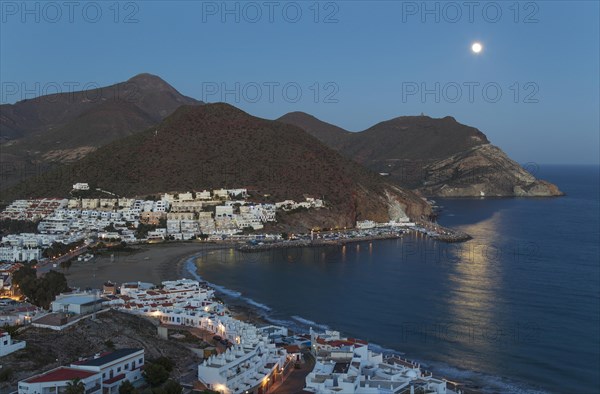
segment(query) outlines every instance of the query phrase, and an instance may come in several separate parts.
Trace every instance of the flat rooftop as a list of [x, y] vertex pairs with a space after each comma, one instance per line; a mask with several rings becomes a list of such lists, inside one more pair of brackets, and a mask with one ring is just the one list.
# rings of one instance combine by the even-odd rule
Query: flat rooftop
[[335, 373], [347, 373], [348, 369], [349, 369], [350, 363], [346, 362], [336, 362], [334, 366], [333, 371]]
[[102, 354], [97, 357], [91, 357], [85, 360], [78, 361], [72, 364], [74, 365], [85, 366], [101, 366], [107, 364], [111, 362], [134, 354], [144, 350], [140, 348], [125, 348], [123, 349], [119, 349], [112, 352]]
[[76, 296], [68, 296], [54, 301], [58, 304], [68, 304], [85, 306], [88, 305], [92, 305], [95, 303], [100, 303], [106, 301], [106, 299], [99, 297], [91, 295], [80, 295]]

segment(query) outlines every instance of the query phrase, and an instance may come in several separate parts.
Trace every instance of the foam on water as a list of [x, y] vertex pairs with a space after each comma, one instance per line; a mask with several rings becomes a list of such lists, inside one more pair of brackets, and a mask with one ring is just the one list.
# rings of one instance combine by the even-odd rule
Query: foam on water
[[242, 293], [237, 291], [231, 290], [223, 286], [221, 286], [205, 281], [197, 272], [197, 268], [195, 264], [195, 260], [201, 255], [194, 255], [187, 259], [185, 265], [186, 271], [196, 279], [196, 280], [205, 282], [211, 287], [221, 293], [233, 298], [241, 298]]
[[370, 350], [379, 353], [402, 356], [406, 354], [404, 353], [394, 349], [384, 347], [375, 343], [371, 342], [369, 342], [368, 346]]
[[271, 311], [271, 308], [266, 305], [262, 304], [251, 299], [246, 297], [242, 297], [243, 300], [247, 303], [257, 308], [263, 309], [263, 310], [267, 311]]
[[[510, 381], [506, 379], [469, 370], [461, 369], [442, 363], [430, 363], [414, 358], [414, 362], [420, 363], [421, 367], [432, 371], [436, 374], [454, 380], [476, 386], [484, 393], [493, 393], [536, 394], [546, 394], [547, 392]], [[297, 315], [291, 316], [291, 320], [278, 318], [271, 316], [273, 309], [248, 297], [242, 297], [242, 293], [228, 288], [205, 281], [198, 273], [196, 263], [200, 254], [189, 257], [185, 263], [185, 269], [196, 280], [205, 282], [217, 291], [228, 297], [237, 299], [259, 310], [259, 314], [266, 320], [275, 325], [286, 327], [296, 332], [307, 332], [309, 327], [324, 330], [331, 329], [325, 324], [321, 324]], [[374, 352], [404, 356], [405, 353], [370, 342], [368, 347]]]
[[[433, 371], [436, 375], [440, 375], [464, 383], [471, 384], [478, 387], [481, 392], [486, 393], [500, 393], [523, 394], [548, 394], [548, 392], [537, 388], [529, 387], [522, 383], [512, 381], [508, 379], [469, 370], [457, 368], [443, 363], [429, 363], [421, 362], [421, 367]], [[413, 360], [419, 362], [419, 360]]]
[[305, 331], [307, 329], [296, 322], [292, 320], [280, 319], [267, 315], [266, 315], [262, 317], [269, 322], [275, 325], [285, 327], [289, 329], [294, 331], [296, 333], [301, 333]]
[[192, 256], [186, 260], [185, 267], [187, 272], [197, 280], [202, 281], [206, 283], [214, 289], [223, 294], [229, 297], [233, 298], [237, 298], [254, 307], [268, 312], [271, 311], [271, 308], [264, 304], [258, 302], [248, 297], [242, 297], [242, 293], [238, 291], [232, 290], [222, 286], [209, 282], [205, 280], [199, 275], [197, 271], [197, 267], [195, 263], [196, 259], [202, 255], [198, 254]]
[[330, 327], [324, 324], [320, 324], [308, 319], [302, 318], [304, 317], [296, 316], [295, 315], [291, 318], [298, 322], [308, 327], [319, 328], [317, 329], [328, 330], [329, 328]]

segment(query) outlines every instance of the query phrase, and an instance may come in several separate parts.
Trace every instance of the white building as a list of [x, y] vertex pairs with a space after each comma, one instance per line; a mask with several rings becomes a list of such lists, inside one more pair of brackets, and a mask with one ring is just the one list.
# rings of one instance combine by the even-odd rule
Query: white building
[[196, 198], [200, 200], [210, 200], [211, 198], [211, 193], [208, 191], [204, 190], [201, 192], [197, 192], [196, 194]]
[[213, 190], [213, 197], [217, 199], [227, 199], [229, 195], [228, 191], [225, 189], [217, 189]]
[[244, 322], [238, 321], [226, 315], [220, 318], [209, 319], [203, 322], [206, 326], [204, 328], [228, 339], [233, 345], [223, 353], [209, 357], [198, 368], [198, 379], [210, 389], [225, 394], [240, 394], [260, 387], [265, 393], [283, 368], [286, 360], [286, 349], [276, 347], [269, 338], [268, 334], [252, 325]]
[[180, 233], [181, 231], [181, 222], [182, 221], [178, 220], [167, 219], [167, 225], [166, 229], [168, 234]]
[[12, 339], [10, 335], [6, 332], [0, 329], [0, 357], [4, 356], [26, 347], [26, 341], [16, 341]]
[[384, 358], [382, 354], [369, 350], [366, 342], [350, 338], [340, 338], [338, 331], [328, 331], [323, 335], [317, 335], [311, 329], [311, 349], [316, 358], [315, 368], [306, 376], [306, 391], [317, 393], [330, 394], [346, 393], [351, 394], [392, 394], [411, 393], [446, 394], [452, 392], [447, 390], [445, 381], [435, 378], [429, 373], [423, 373], [419, 365], [396, 357], [390, 357]]
[[85, 198], [81, 200], [81, 208], [84, 209], [95, 209], [99, 207], [100, 205], [100, 200], [98, 199], [85, 199]]
[[262, 386], [266, 390], [283, 368], [286, 358], [285, 349], [276, 349], [275, 344], [270, 344], [259, 338], [255, 344], [235, 345], [219, 355], [213, 355], [203, 362], [198, 368], [198, 379], [212, 390], [225, 394], [240, 394]]
[[198, 200], [177, 200], [171, 203], [171, 212], [198, 212], [202, 211], [203, 202]]
[[65, 217], [61, 216], [56, 216], [48, 217], [40, 222], [38, 225], [38, 231], [43, 234], [53, 234], [68, 233], [71, 227], [71, 224], [74, 220], [71, 218]]
[[377, 223], [371, 220], [364, 220], [362, 221], [357, 221], [356, 224], [356, 228], [359, 229], [370, 229], [375, 228]]
[[230, 206], [225, 205], [221, 206], [216, 206], [215, 209], [215, 219], [232, 218], [233, 218], [233, 206]]
[[98, 394], [102, 393], [102, 381], [101, 374], [76, 368], [63, 367], [59, 367], [38, 375], [29, 378], [19, 382], [18, 387], [18, 394], [57, 394], [62, 393], [71, 382], [76, 379], [80, 379], [85, 387], [85, 394]]
[[119, 291], [122, 296], [129, 296], [140, 291], [143, 291], [152, 289], [155, 287], [154, 284], [146, 282], [127, 282], [120, 285]]
[[19, 382], [18, 389], [19, 394], [61, 394], [73, 380], [78, 379], [85, 385], [85, 394], [111, 394], [118, 393], [118, 389], [121, 383], [126, 380], [134, 383], [142, 378], [142, 369], [145, 362], [144, 349], [120, 349], [112, 352], [97, 354], [89, 358], [72, 363], [70, 367], [59, 367], [41, 374], [34, 376]]
[[183, 193], [179, 193], [178, 198], [181, 201], [193, 201], [194, 199], [194, 198], [191, 192], [187, 192]]
[[168, 210], [169, 206], [169, 201], [159, 200], [154, 202], [152, 210], [154, 212], [165, 212]]
[[102, 354], [97, 354], [92, 357], [71, 364], [71, 368], [83, 370], [99, 374], [102, 378], [102, 382], [103, 394], [113, 394], [119, 392], [119, 387], [123, 381], [127, 380], [132, 383], [142, 379], [142, 369], [145, 362], [144, 353], [144, 349], [138, 348], [125, 348]]
[[157, 229], [148, 232], [146, 237], [150, 240], [154, 239], [155, 240], [164, 239], [167, 235], [167, 228], [155, 228]]
[[114, 305], [125, 312], [158, 318], [163, 324], [197, 327], [211, 332], [229, 341], [230, 347], [222, 354], [211, 356], [198, 366], [198, 379], [210, 389], [223, 393], [240, 393], [260, 387], [266, 392], [266, 388], [270, 386], [281, 371], [286, 360], [286, 349], [276, 347], [269, 335], [274, 333], [287, 335], [287, 329], [279, 327], [270, 327], [262, 330], [251, 324], [235, 319], [228, 314], [224, 305], [214, 300], [214, 290], [208, 286], [193, 280], [182, 279], [175, 281], [164, 281], [161, 289], [132, 289], [125, 294], [121, 290], [120, 303]]
[[228, 189], [227, 192], [229, 196], [233, 198], [238, 197], [244, 198], [248, 197], [247, 189], [243, 188], [239, 189]]
[[56, 209], [65, 208], [68, 204], [68, 199], [58, 199], [50, 198], [47, 199], [16, 200], [7, 207], [0, 214], [0, 219], [27, 220], [35, 221], [43, 218], [53, 213]]
[[7, 246], [0, 246], [0, 261], [5, 262], [28, 262], [34, 260], [40, 260], [42, 257], [42, 249], [36, 247], [36, 248], [17, 246], [13, 246], [9, 245]]
[[79, 315], [91, 313], [102, 309], [102, 306], [107, 300], [98, 296], [97, 294], [84, 292], [82, 293], [71, 293], [58, 295], [55, 300], [51, 304], [51, 308], [53, 312], [59, 312], [70, 313]]
[[73, 185], [73, 190], [89, 190], [90, 188], [88, 183], [77, 183]]

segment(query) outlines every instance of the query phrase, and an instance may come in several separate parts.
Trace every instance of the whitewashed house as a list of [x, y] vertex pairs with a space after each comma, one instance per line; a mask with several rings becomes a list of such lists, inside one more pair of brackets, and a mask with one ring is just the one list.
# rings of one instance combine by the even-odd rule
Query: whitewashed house
[[49, 371], [33, 376], [18, 383], [18, 394], [58, 394], [64, 392], [67, 387], [73, 380], [78, 379], [82, 382], [85, 388], [85, 394], [98, 394], [102, 393], [102, 383], [101, 374], [79, 369], [66, 367], [59, 367]]
[[26, 348], [26, 341], [16, 341], [11, 338], [11, 335], [1, 329], [0, 330], [0, 357], [10, 354], [14, 352]]
[[72, 186], [73, 190], [89, 190], [90, 188], [88, 183], [77, 183]]
[[125, 348], [101, 354], [97, 354], [91, 357], [76, 362], [71, 364], [71, 368], [87, 371], [101, 375], [103, 394], [114, 394], [119, 392], [119, 387], [125, 380], [134, 383], [142, 378], [142, 369], [145, 363], [144, 348]]

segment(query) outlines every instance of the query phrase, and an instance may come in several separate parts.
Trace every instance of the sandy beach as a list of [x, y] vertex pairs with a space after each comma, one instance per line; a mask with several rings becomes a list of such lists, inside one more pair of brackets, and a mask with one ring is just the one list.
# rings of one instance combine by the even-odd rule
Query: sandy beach
[[[154, 244], [135, 246], [133, 251], [108, 253], [95, 257], [89, 262], [75, 262], [65, 274], [67, 278], [69, 286], [83, 288], [101, 288], [103, 283], [110, 280], [118, 284], [131, 281], [141, 281], [157, 284], [166, 280], [173, 280], [185, 277], [192, 278], [185, 266], [185, 261], [192, 255], [212, 250], [236, 248], [234, 244], [223, 244], [194, 242], [192, 243], [176, 243]], [[252, 307], [233, 300], [226, 300], [231, 314], [237, 319], [255, 324], [259, 326], [269, 324], [268, 320]], [[479, 393], [476, 387], [463, 386], [464, 393]]]
[[195, 243], [172, 243], [134, 246], [134, 252], [110, 252], [94, 257], [90, 262], [74, 262], [69, 270], [65, 273], [69, 286], [83, 288], [102, 288], [103, 282], [110, 281], [120, 283], [132, 281], [140, 281], [158, 284], [163, 281], [189, 277], [183, 266], [184, 261], [191, 255], [205, 251], [219, 249], [232, 248], [232, 244], [214, 244], [193, 242]]
[[[199, 242], [189, 243], [154, 244], [136, 246], [133, 252], [112, 253], [114, 258], [108, 254], [96, 257], [89, 262], [75, 262], [65, 274], [69, 285], [73, 288], [102, 288], [102, 284], [108, 280], [120, 284], [124, 282], [137, 281], [148, 282], [156, 284], [166, 280], [173, 280], [192, 277], [186, 269], [184, 263], [191, 256], [205, 251], [234, 248], [234, 244], [197, 243]], [[267, 325], [267, 321], [248, 305], [230, 304], [228, 306], [232, 315], [237, 319], [259, 325]]]

